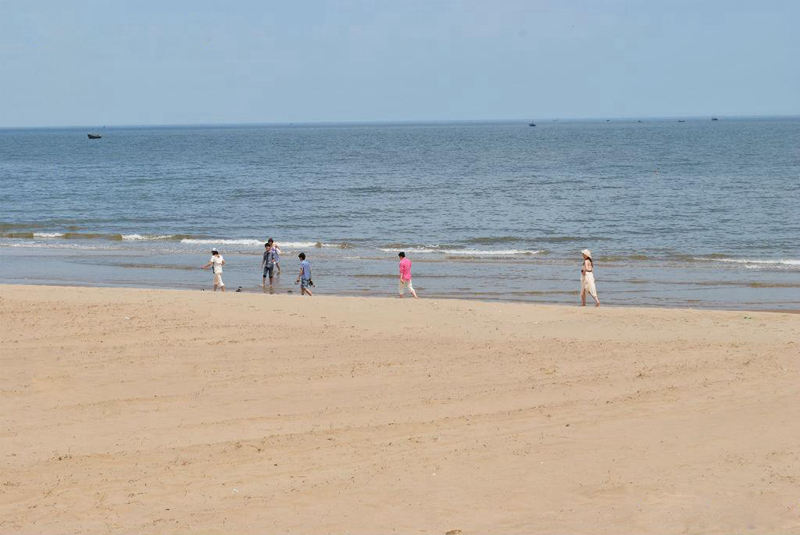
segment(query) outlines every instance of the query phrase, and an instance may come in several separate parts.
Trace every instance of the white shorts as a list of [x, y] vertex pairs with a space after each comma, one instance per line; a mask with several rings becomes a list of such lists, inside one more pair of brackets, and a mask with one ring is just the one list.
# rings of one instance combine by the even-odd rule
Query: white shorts
[[411, 279], [407, 281], [399, 280], [398, 285], [398, 291], [399, 295], [403, 296], [405, 292], [405, 288], [409, 290], [409, 292], [413, 292], [414, 291]]
[[222, 273], [214, 273], [213, 284], [216, 286], [224, 287], [224, 284], [222, 280]]
[[583, 274], [581, 278], [581, 291], [583, 292], [584, 290], [594, 297], [598, 296], [597, 295], [596, 286], [593, 273], [588, 271], [587, 273]]

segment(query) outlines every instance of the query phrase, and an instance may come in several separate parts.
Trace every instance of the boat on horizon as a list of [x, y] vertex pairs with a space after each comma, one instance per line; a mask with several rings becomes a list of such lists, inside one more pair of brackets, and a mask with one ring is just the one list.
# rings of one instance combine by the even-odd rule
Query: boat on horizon
[[531, 127], [535, 127], [537, 125], [533, 122], [531, 122], [527, 124], [529, 125], [527, 126]]
[[102, 136], [99, 134], [88, 133], [88, 139], [101, 139]]

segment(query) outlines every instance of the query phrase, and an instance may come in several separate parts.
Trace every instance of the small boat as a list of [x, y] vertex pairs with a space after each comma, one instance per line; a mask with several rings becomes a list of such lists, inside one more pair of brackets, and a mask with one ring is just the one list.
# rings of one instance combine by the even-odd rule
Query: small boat
[[679, 123], [684, 123], [687, 121], [683, 120], [678, 120]]
[[88, 139], [100, 139], [102, 136], [98, 134], [94, 134], [90, 133], [86, 135], [88, 135]]
[[534, 127], [537, 125], [533, 122], [531, 122], [527, 125], [530, 127]]
[[712, 116], [711, 121], [718, 121], [718, 118], [717, 117], [713, 117]]

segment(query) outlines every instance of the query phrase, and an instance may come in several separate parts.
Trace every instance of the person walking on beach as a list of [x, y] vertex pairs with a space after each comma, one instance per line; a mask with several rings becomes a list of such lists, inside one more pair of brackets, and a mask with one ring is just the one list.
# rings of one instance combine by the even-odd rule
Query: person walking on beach
[[600, 304], [597, 294], [595, 281], [593, 271], [593, 265], [592, 254], [590, 250], [586, 249], [581, 251], [583, 258], [581, 273], [581, 290], [580, 294], [582, 307], [586, 305], [586, 293], [588, 292], [592, 297], [595, 302], [595, 306], [599, 306]]
[[400, 259], [399, 266], [399, 273], [398, 292], [400, 298], [404, 297], [406, 287], [414, 298], [418, 298], [412, 284], [411, 267], [411, 263], [410, 259], [406, 258], [405, 253], [401, 251], [398, 255]]
[[280, 264], [279, 265], [281, 251], [278, 246], [276, 242], [273, 242], [274, 257], [275, 261], [276, 275], [280, 275], [281, 271]]
[[212, 255], [208, 263], [204, 265], [201, 269], [205, 269], [212, 266], [213, 278], [213, 290], [216, 291], [218, 287], [224, 292], [225, 288], [224, 282], [222, 280], [222, 274], [223, 270], [222, 267], [225, 263], [224, 259], [216, 249], [212, 249], [211, 253]]
[[306, 257], [305, 253], [301, 252], [297, 257], [301, 260], [299, 273], [295, 284], [300, 283], [301, 292], [301, 296], [304, 294], [311, 296], [313, 295], [309, 287], [314, 285], [311, 278], [311, 269], [310, 264]]
[[269, 278], [269, 285], [270, 291], [273, 287], [273, 274], [276, 261], [276, 255], [273, 243], [273, 239], [269, 238], [265, 245], [265, 250], [262, 257], [261, 267], [262, 271], [262, 289], [266, 289], [266, 279]]

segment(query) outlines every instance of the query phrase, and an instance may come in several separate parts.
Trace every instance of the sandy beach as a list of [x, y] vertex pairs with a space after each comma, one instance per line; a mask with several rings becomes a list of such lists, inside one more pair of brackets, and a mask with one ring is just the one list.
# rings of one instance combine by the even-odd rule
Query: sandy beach
[[206, 292], [0, 285], [0, 533], [240, 533], [447, 533], [706, 533], [800, 533], [800, 315], [786, 313], [560, 306], [450, 300], [287, 296]]

